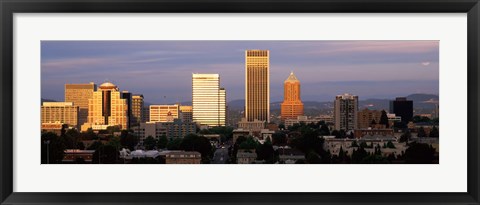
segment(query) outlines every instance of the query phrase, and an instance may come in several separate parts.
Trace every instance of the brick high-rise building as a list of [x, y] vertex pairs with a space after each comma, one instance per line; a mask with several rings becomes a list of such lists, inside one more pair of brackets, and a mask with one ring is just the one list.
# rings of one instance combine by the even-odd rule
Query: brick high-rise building
[[294, 74], [292, 71], [289, 76], [284, 82], [284, 100], [282, 104], [281, 105], [281, 117], [282, 121], [286, 120], [287, 119], [297, 119], [298, 116], [302, 116], [304, 113], [304, 107], [300, 97], [301, 91], [300, 86], [300, 82]]

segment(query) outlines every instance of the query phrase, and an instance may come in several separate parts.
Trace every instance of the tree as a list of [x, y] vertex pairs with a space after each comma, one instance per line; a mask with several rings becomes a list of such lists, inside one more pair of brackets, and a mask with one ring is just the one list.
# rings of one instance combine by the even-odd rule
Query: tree
[[157, 148], [162, 149], [166, 148], [168, 143], [168, 140], [166, 136], [164, 135], [163, 135], [158, 139], [157, 144]]
[[156, 145], [156, 140], [151, 136], [149, 136], [144, 140], [143, 145], [144, 145], [146, 150], [152, 150], [154, 149]]
[[121, 146], [128, 148], [130, 150], [134, 150], [135, 147], [138, 143], [138, 137], [134, 135], [131, 132], [124, 130], [122, 132], [121, 130], [120, 140]]
[[406, 163], [413, 164], [428, 164], [433, 163], [433, 162], [435, 158], [435, 149], [431, 146], [427, 144], [423, 143], [417, 143], [415, 142], [410, 144], [410, 145], [406, 150], [404, 156], [405, 154], [405, 159]]
[[306, 159], [309, 164], [319, 164], [321, 163], [321, 159], [319, 155], [315, 152], [313, 151], [309, 151], [311, 152], [308, 152]]
[[84, 150], [85, 148], [85, 146], [83, 142], [77, 142], [77, 146], [76, 144], [77, 149]]
[[395, 148], [394, 144], [390, 141], [388, 141], [386, 145], [387, 148], [393, 148], [394, 149]]
[[108, 144], [107, 145], [103, 145], [97, 148], [93, 155], [92, 163], [97, 164], [112, 164], [117, 163], [119, 153], [116, 147], [112, 145]]
[[96, 141], [92, 143], [87, 149], [88, 150], [96, 150], [101, 146], [103, 146], [102, 142], [98, 141]]
[[285, 145], [287, 142], [286, 134], [282, 132], [276, 132], [272, 135], [273, 141], [273, 145]]
[[255, 149], [257, 145], [257, 142], [252, 138], [254, 137], [247, 137], [245, 141], [240, 143], [239, 146], [240, 149]]
[[320, 136], [323, 136], [330, 135], [330, 131], [327, 125], [325, 124], [324, 124], [320, 126], [320, 130], [319, 133], [320, 131]]
[[178, 138], [173, 138], [175, 139], [171, 139], [168, 141], [167, 148], [169, 150], [179, 150], [180, 148], [180, 144], [182, 143], [182, 139]]
[[385, 110], [382, 110], [381, 113], [381, 115], [379, 124], [384, 125], [385, 125], [386, 128], [389, 128], [388, 118]]
[[212, 147], [209, 140], [207, 138], [199, 136], [195, 134], [190, 134], [186, 136], [183, 139], [180, 144], [180, 148], [187, 151], [196, 151], [200, 153], [201, 153], [202, 159], [202, 163], [209, 163], [211, 158], [213, 154]]
[[46, 163], [55, 164], [59, 163], [63, 160], [64, 152], [66, 148], [64, 143], [60, 136], [57, 136], [55, 133], [49, 132], [41, 134], [41, 160], [42, 164], [48, 164]]
[[335, 138], [344, 138], [346, 137], [346, 133], [345, 130], [333, 130], [331, 134], [335, 136]]
[[265, 143], [264, 141], [264, 144], [258, 144], [256, 151], [258, 160], [265, 160], [267, 164], [268, 163], [273, 164], [275, 161], [275, 152], [272, 145], [268, 137]]
[[427, 136], [423, 127], [419, 127], [421, 128], [418, 128], [417, 133], [417, 137], [422, 138], [427, 137]]
[[369, 156], [365, 149], [362, 147], [359, 148], [353, 151], [352, 156], [352, 163], [362, 163], [362, 160], [367, 157]]
[[439, 132], [438, 128], [437, 128], [434, 126], [433, 126], [429, 134], [429, 137], [434, 138], [439, 138]]
[[408, 142], [411, 138], [411, 133], [407, 130], [406, 132], [402, 134], [399, 140], [399, 142]]

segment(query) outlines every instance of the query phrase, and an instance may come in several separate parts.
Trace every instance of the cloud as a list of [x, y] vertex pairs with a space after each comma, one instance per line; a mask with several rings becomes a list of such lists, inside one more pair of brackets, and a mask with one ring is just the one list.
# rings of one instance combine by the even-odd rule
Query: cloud
[[423, 66], [429, 66], [430, 64], [430, 62], [429, 61], [426, 61], [421, 63]]

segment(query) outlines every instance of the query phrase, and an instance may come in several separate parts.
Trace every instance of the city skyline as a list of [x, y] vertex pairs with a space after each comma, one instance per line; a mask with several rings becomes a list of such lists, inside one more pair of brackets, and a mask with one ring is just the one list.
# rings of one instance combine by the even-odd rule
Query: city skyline
[[222, 86], [229, 92], [227, 101], [244, 99], [245, 61], [243, 52], [247, 49], [270, 49], [270, 70], [271, 102], [281, 101], [283, 97], [283, 81], [292, 70], [302, 81], [302, 101], [329, 101], [340, 93], [352, 93], [365, 99], [377, 97], [388, 98], [416, 93], [438, 94], [438, 41], [42, 41], [42, 98], [62, 101], [64, 84], [71, 83], [86, 83], [93, 82], [99, 84], [107, 79], [134, 94], [144, 94], [145, 102], [157, 104], [191, 101], [191, 73], [219, 73], [222, 79]]

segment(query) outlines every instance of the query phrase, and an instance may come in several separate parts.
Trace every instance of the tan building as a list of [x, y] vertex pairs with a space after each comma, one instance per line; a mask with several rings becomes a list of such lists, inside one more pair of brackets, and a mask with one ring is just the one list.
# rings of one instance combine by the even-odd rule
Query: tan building
[[148, 122], [173, 122], [174, 120], [179, 118], [179, 106], [180, 105], [177, 104], [173, 105], [150, 105], [150, 112], [149, 110], [150, 117], [150, 121]]
[[93, 98], [89, 100], [89, 108], [88, 123], [86, 126], [82, 126], [82, 131], [89, 128], [98, 129], [104, 129], [109, 126], [118, 126], [122, 129], [128, 129], [128, 122], [129, 118], [128, 113], [128, 104], [127, 99], [122, 99], [122, 94], [119, 90], [117, 86], [110, 82], [105, 82], [99, 86], [97, 91], [94, 91]]
[[61, 135], [61, 131], [63, 127], [66, 124], [60, 123], [42, 123], [41, 126], [41, 131], [42, 133], [49, 132], [55, 133], [55, 134], [60, 136]]
[[357, 123], [358, 113], [358, 96], [352, 95], [347, 93], [342, 95], [337, 95], [334, 104], [334, 110], [335, 130], [341, 130], [350, 131], [356, 129], [358, 122]]
[[301, 91], [300, 86], [300, 82], [294, 74], [292, 71], [289, 76], [284, 82], [284, 100], [282, 104], [281, 105], [281, 118], [283, 122], [287, 119], [297, 119], [298, 116], [303, 116], [304, 112], [304, 107], [300, 97]]
[[157, 139], [161, 137], [161, 136], [165, 136], [169, 139], [174, 138], [182, 138], [189, 134], [193, 134], [196, 133], [196, 124], [192, 122], [183, 122], [179, 119], [176, 119], [172, 122], [152, 122], [142, 123], [138, 126], [133, 128], [134, 134], [142, 140], [150, 136], [151, 136]]
[[244, 118], [242, 118], [241, 121], [238, 122], [238, 128], [245, 130], [251, 131], [254, 132], [259, 132], [263, 129], [265, 129], [266, 123], [265, 121], [253, 120], [255, 121], [248, 121]]
[[79, 107], [79, 118], [78, 125], [83, 125], [83, 123], [87, 122], [88, 114], [89, 103], [89, 99], [93, 99], [93, 94], [96, 90], [96, 85], [92, 82], [91, 82], [87, 84], [65, 84], [65, 102], [70, 102], [74, 103], [74, 105]]
[[41, 121], [42, 125], [45, 124], [50, 124], [55, 123], [66, 124], [69, 126], [78, 128], [79, 114], [78, 116], [79, 107], [74, 105], [74, 103], [70, 102], [44, 102], [41, 107]]
[[370, 110], [367, 108], [364, 109], [358, 112], [358, 124], [357, 128], [360, 129], [368, 128], [370, 127], [374, 127], [372, 124], [373, 120], [377, 125], [380, 121], [380, 117], [381, 119], [382, 112], [377, 110]]
[[193, 122], [193, 110], [192, 106], [180, 106], [179, 108], [182, 121], [185, 122]]
[[247, 121], [251, 122], [257, 120], [261, 121], [270, 122], [270, 93], [269, 54], [269, 50], [245, 50], [245, 75], [246, 73], [245, 84], [246, 87], [245, 92], [245, 117]]
[[165, 156], [166, 164], [200, 164], [201, 162], [201, 153], [194, 151], [182, 151], [180, 152], [175, 152], [167, 153]]
[[139, 94], [134, 94], [133, 96], [132, 94], [132, 98], [131, 119], [131, 126], [137, 126], [142, 122], [143, 118], [144, 99], [143, 95]]

